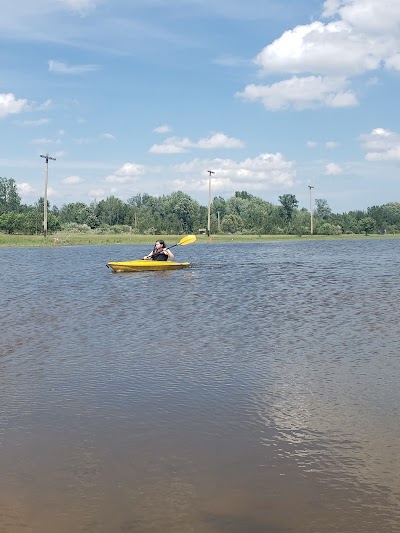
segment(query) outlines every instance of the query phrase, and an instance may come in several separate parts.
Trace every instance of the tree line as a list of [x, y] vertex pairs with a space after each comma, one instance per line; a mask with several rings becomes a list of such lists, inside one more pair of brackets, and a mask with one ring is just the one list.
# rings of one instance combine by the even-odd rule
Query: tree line
[[[87, 204], [81, 202], [67, 203], [60, 207], [48, 205], [48, 232], [64, 230], [71, 232], [88, 231], [102, 233], [115, 232], [130, 232], [140, 234], [173, 234], [196, 233], [204, 231], [207, 225], [208, 207], [203, 206], [181, 191], [177, 191], [170, 194], [157, 197], [145, 193], [136, 195], [124, 201], [112, 195], [104, 200]], [[304, 235], [311, 233], [311, 216], [307, 209], [298, 207], [298, 201], [293, 193], [279, 196], [280, 205], [275, 205], [245, 191], [238, 191], [231, 197], [225, 200], [222, 196], [214, 197], [211, 206], [211, 233], [275, 235], [283, 234]], [[369, 207], [366, 211], [357, 210], [346, 213], [333, 213], [325, 199], [315, 199], [313, 210], [313, 233], [323, 235], [387, 233], [400, 233], [400, 202], [393, 202], [380, 206]], [[43, 230], [43, 198], [39, 198], [33, 205], [22, 204], [14, 179], [0, 178], [0, 231], [11, 234], [40, 234]]]

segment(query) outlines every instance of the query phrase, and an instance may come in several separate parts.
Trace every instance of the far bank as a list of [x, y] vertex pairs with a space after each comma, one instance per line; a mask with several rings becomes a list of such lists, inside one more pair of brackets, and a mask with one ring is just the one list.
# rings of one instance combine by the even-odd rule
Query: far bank
[[[41, 235], [16, 235], [0, 234], [0, 247], [45, 247], [101, 245], [152, 245], [157, 238], [162, 237], [168, 246], [179, 242], [183, 235], [149, 235], [127, 234], [98, 234], [76, 233], [71, 234], [60, 232], [53, 235], [49, 235], [45, 238]], [[314, 240], [332, 240], [371, 239], [378, 239], [399, 238], [400, 234], [391, 234], [381, 235], [373, 234], [369, 235], [351, 234], [330, 236], [324, 235], [305, 235], [301, 236], [293, 235], [266, 235], [216, 234], [209, 237], [206, 235], [196, 235], [197, 239], [195, 244], [231, 243], [232, 242], [262, 242], [285, 241]]]

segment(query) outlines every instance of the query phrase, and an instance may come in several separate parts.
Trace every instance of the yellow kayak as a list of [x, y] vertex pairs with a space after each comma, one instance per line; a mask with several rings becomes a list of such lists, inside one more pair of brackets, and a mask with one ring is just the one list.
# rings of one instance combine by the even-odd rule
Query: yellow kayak
[[132, 261], [112, 262], [107, 263], [107, 267], [112, 268], [113, 271], [118, 272], [148, 271], [165, 271], [186, 268], [190, 266], [189, 262], [160, 261], [149, 260], [130, 260]]

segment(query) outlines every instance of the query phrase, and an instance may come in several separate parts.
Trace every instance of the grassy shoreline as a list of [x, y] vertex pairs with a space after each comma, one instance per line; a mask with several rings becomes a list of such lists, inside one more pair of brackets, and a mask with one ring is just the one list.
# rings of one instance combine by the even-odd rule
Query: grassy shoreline
[[[129, 245], [140, 244], [153, 245], [156, 238], [163, 238], [168, 245], [174, 244], [182, 238], [182, 235], [153, 235], [121, 234], [71, 234], [60, 232], [54, 235], [50, 235], [45, 238], [41, 235], [12, 235], [0, 234], [0, 247], [46, 247], [99, 245]], [[351, 235], [328, 236], [324, 235], [304, 235], [300, 237], [295, 235], [212, 235], [210, 238], [205, 235], [197, 235], [197, 244], [244, 242], [300, 241], [307, 240], [338, 240], [361, 239], [369, 238], [376, 239], [399, 238], [400, 234], [392, 235], [357, 235], [353, 234]]]

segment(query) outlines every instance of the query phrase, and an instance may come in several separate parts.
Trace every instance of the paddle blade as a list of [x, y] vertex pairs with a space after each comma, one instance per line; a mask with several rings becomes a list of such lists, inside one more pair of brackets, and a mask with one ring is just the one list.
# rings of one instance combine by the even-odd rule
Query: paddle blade
[[188, 235], [184, 237], [176, 244], [181, 245], [183, 245], [182, 246], [191, 244], [195, 242], [196, 240], [196, 236], [194, 235]]

